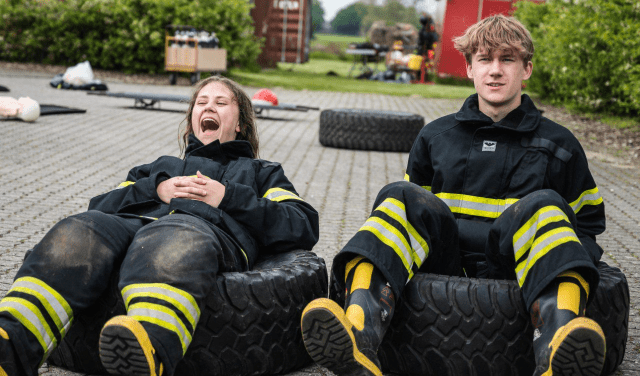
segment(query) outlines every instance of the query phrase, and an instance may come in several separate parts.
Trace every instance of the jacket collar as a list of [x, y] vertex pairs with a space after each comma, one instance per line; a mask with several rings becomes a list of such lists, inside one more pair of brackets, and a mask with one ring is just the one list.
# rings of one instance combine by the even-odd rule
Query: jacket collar
[[481, 126], [493, 126], [497, 128], [501, 128], [513, 130], [519, 132], [529, 132], [535, 130], [539, 124], [541, 119], [541, 114], [528, 95], [524, 94], [521, 97], [521, 105], [512, 111], [504, 118], [495, 124], [492, 119], [479, 110], [477, 93], [467, 98], [459, 112], [456, 112], [455, 119], [464, 123], [475, 123]]
[[193, 134], [188, 135], [188, 144], [186, 150], [186, 156], [194, 156], [203, 157], [215, 160], [219, 160], [225, 162], [231, 159], [237, 159], [241, 157], [254, 158], [250, 143], [248, 141], [240, 140], [235, 140], [222, 143], [217, 140], [205, 145]]

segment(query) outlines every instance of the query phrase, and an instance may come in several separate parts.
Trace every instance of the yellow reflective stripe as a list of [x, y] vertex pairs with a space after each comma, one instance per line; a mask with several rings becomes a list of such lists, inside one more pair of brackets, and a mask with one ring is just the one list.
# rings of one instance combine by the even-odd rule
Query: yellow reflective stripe
[[537, 261], [551, 250], [560, 245], [570, 242], [580, 242], [572, 228], [566, 227], [561, 227], [547, 232], [534, 241], [527, 259], [517, 265], [515, 269], [520, 287], [522, 287], [529, 271]]
[[263, 198], [266, 198], [272, 201], [279, 202], [284, 200], [288, 200], [292, 199], [299, 200], [303, 201], [299, 196], [292, 192], [281, 188], [271, 188], [264, 194]]
[[584, 205], [598, 205], [603, 203], [603, 200], [601, 196], [597, 187], [586, 191], [581, 194], [579, 198], [570, 204], [570, 205], [576, 214], [581, 210]]
[[347, 263], [345, 269], [345, 283], [347, 279], [349, 274], [349, 273], [357, 264], [359, 262], [365, 258], [364, 256], [356, 256], [355, 258]]
[[550, 223], [564, 221], [571, 223], [565, 213], [555, 206], [547, 206], [538, 210], [513, 236], [513, 246], [515, 253], [515, 259], [517, 260], [524, 255], [534, 241], [535, 235], [539, 229]]
[[589, 285], [583, 277], [578, 273], [572, 270], [568, 270], [561, 273], [557, 276], [557, 278], [564, 277], [575, 278], [573, 279], [579, 280], [578, 281], [585, 291], [587, 296], [589, 295], [590, 291], [590, 287]]
[[400, 258], [409, 273], [409, 278], [413, 277], [413, 272], [411, 268], [413, 263], [409, 250], [409, 246], [408, 244], [400, 232], [391, 225], [382, 219], [374, 217], [370, 217], [358, 231], [368, 231], [375, 235], [379, 240], [388, 246], [391, 247]]
[[404, 203], [394, 198], [387, 198], [381, 205], [376, 208], [376, 211], [381, 211], [401, 224], [407, 232], [409, 236], [409, 240], [411, 244], [412, 256], [413, 259], [420, 268], [423, 262], [427, 258], [429, 249], [427, 243], [418, 233], [415, 229], [408, 221], [406, 215], [406, 209]]
[[5, 297], [0, 303], [0, 312], [5, 311], [9, 313], [13, 316], [34, 335], [39, 343], [42, 347], [45, 353], [43, 361], [55, 347], [57, 341], [39, 309], [32, 303], [25, 299], [12, 297]]
[[71, 309], [64, 298], [51, 288], [45, 283], [32, 277], [25, 277], [16, 280], [10, 290], [28, 294], [38, 299], [56, 325], [62, 337], [64, 337], [71, 324], [72, 317], [72, 313]]
[[123, 182], [117, 187], [118, 189], [121, 188], [127, 187], [127, 186], [135, 184], [135, 182], [131, 181], [127, 181]]
[[128, 309], [131, 299], [138, 297], [151, 297], [166, 301], [171, 304], [183, 313], [194, 328], [200, 316], [200, 310], [195, 300], [190, 294], [166, 284], [154, 283], [156, 284], [133, 284], [125, 287], [121, 292], [125, 305]]
[[[177, 334], [180, 339], [184, 354], [192, 339], [192, 334], [172, 309], [158, 304], [143, 302], [132, 304], [132, 306], [127, 310], [127, 315], [139, 321], [146, 321], [160, 326]], [[195, 326], [192, 327], [195, 331]]]
[[435, 195], [445, 202], [453, 213], [465, 214], [482, 217], [491, 218], [497, 218], [511, 205], [518, 201], [518, 199], [493, 199], [463, 194], [447, 193], [442, 192]]
[[[405, 173], [404, 178], [405, 181], [411, 182], [410, 177], [409, 175]], [[426, 190], [431, 192], [432, 191], [432, 187], [430, 186], [421, 186], [422, 188], [426, 189]]]

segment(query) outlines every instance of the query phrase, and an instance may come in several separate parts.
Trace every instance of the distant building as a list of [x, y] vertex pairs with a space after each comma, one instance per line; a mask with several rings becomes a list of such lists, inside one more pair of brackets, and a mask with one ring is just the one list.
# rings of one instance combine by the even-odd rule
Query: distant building
[[262, 52], [258, 58], [259, 65], [263, 67], [275, 67], [277, 62], [302, 63], [307, 62], [309, 58], [309, 48], [312, 24], [311, 19], [311, 10], [312, 4], [311, 0], [249, 0], [255, 5], [251, 12], [255, 29], [254, 34], [260, 38], [265, 37], [265, 44]]

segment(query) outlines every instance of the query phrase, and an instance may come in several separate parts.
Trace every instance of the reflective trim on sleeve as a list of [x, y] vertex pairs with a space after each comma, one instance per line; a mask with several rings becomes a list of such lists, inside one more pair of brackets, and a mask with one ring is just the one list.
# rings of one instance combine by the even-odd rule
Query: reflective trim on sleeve
[[550, 251], [560, 245], [570, 242], [580, 242], [573, 229], [568, 227], [561, 227], [549, 231], [537, 238], [532, 245], [526, 260], [524, 260], [516, 266], [516, 272], [519, 285], [522, 287], [528, 273], [538, 260]]
[[127, 187], [127, 186], [135, 184], [135, 182], [131, 181], [124, 181], [126, 182], [122, 182], [116, 189], [119, 189]]
[[413, 263], [413, 260], [411, 256], [410, 247], [403, 235], [394, 227], [383, 219], [376, 217], [370, 217], [358, 231], [366, 231], [370, 232], [377, 237], [380, 241], [393, 249], [402, 262], [409, 274], [409, 280], [413, 275], [412, 267]]
[[57, 343], [54, 335], [39, 309], [32, 303], [22, 298], [6, 297], [0, 303], [0, 312], [7, 312], [13, 316], [34, 335], [43, 349], [44, 355], [42, 362], [47, 358], [50, 353], [55, 347]]
[[[405, 181], [411, 182], [410, 177], [409, 175], [405, 173], [404, 178]], [[426, 190], [431, 192], [432, 191], [432, 187], [430, 186], [421, 186], [422, 188], [426, 189]]]
[[190, 294], [166, 284], [155, 283], [157, 284], [135, 284], [127, 286], [121, 292], [127, 310], [132, 299], [138, 297], [150, 297], [162, 300], [171, 304], [183, 314], [194, 328], [200, 317], [200, 310], [195, 300]]
[[71, 308], [62, 296], [44, 282], [35, 278], [29, 277], [24, 277], [16, 280], [9, 291], [16, 291], [33, 296], [40, 302], [56, 325], [61, 337], [65, 336], [71, 324], [73, 313]]
[[376, 208], [376, 211], [380, 211], [386, 214], [395, 220], [403, 226], [409, 236], [409, 240], [411, 247], [412, 258], [419, 268], [420, 267], [429, 254], [429, 248], [427, 242], [421, 237], [412, 225], [408, 222], [406, 213], [405, 204], [398, 200], [393, 198], [387, 198], [381, 205]]
[[554, 222], [565, 221], [570, 224], [569, 220], [565, 213], [555, 206], [547, 206], [538, 210], [513, 236], [513, 247], [515, 254], [515, 260], [520, 259], [530, 248], [534, 240], [535, 235], [539, 229], [550, 223]]
[[464, 214], [488, 218], [497, 218], [511, 205], [518, 201], [518, 199], [493, 199], [468, 195], [462, 194], [446, 193], [442, 192], [435, 195], [445, 202], [453, 213]]
[[[169, 308], [158, 304], [144, 302], [140, 302], [132, 305], [127, 311], [127, 315], [139, 321], [144, 321], [149, 322], [164, 328], [173, 332], [179, 337], [184, 355], [192, 339], [192, 335], [174, 311]], [[193, 326], [194, 330], [195, 332], [195, 326]]]
[[292, 192], [281, 188], [271, 188], [264, 194], [263, 198], [266, 198], [272, 201], [279, 202], [284, 200], [288, 200], [292, 199], [304, 201], [299, 196]]
[[603, 203], [603, 200], [601, 196], [597, 187], [586, 191], [581, 194], [579, 198], [571, 203], [570, 205], [576, 214], [582, 209], [584, 205], [598, 205]]

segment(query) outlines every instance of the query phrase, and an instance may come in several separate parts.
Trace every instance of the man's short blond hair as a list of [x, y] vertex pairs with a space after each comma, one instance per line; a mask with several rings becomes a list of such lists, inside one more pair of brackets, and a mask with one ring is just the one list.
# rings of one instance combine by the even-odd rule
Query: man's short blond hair
[[499, 14], [488, 17], [469, 27], [464, 34], [453, 39], [454, 47], [464, 55], [468, 64], [471, 64], [472, 57], [478, 50], [482, 48], [486, 49], [489, 54], [496, 50], [512, 50], [519, 54], [526, 66], [532, 58], [534, 53], [534, 45], [530, 34], [523, 24], [514, 18]]

